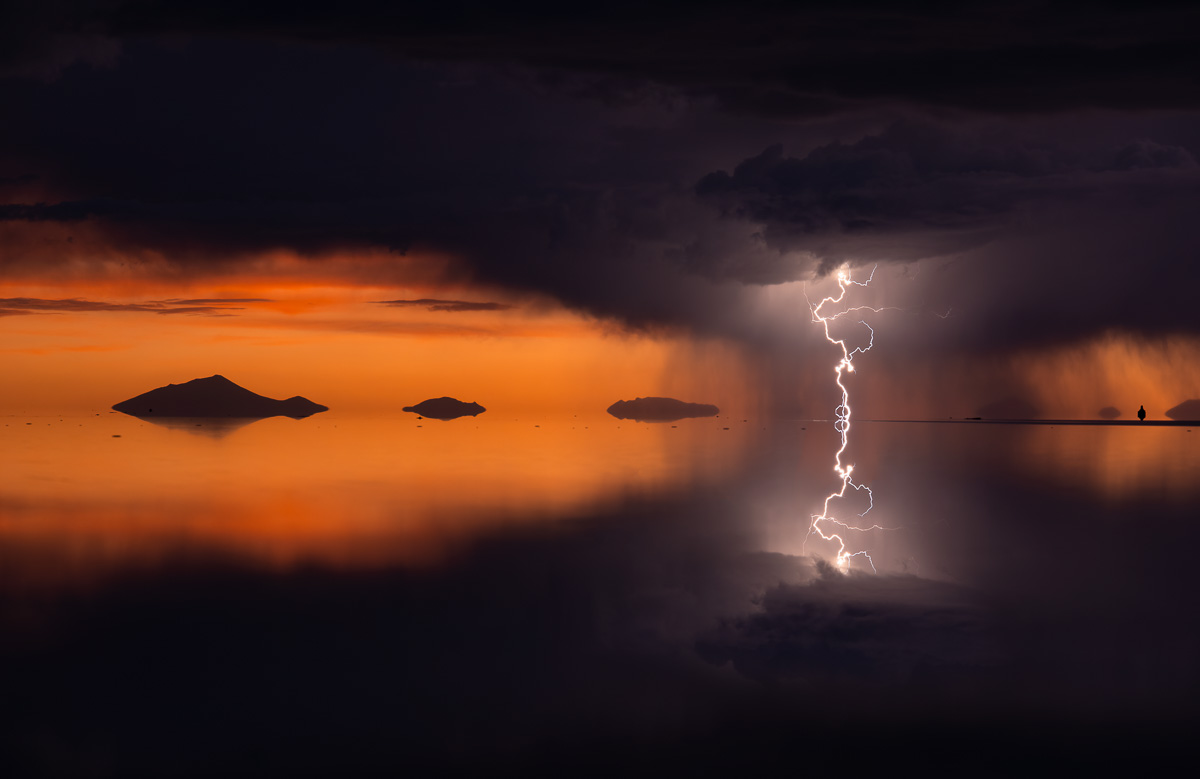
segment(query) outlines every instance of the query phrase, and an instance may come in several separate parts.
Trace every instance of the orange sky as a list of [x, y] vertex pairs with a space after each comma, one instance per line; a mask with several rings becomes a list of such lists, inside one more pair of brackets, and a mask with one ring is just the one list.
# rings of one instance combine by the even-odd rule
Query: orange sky
[[[449, 257], [367, 253], [311, 259], [284, 252], [270, 252], [221, 268], [189, 273], [155, 258], [80, 258], [49, 279], [27, 268], [0, 281], [0, 298], [88, 301], [150, 308], [138, 311], [25, 311], [0, 317], [0, 349], [7, 379], [0, 384], [0, 414], [96, 411], [153, 388], [218, 373], [260, 394], [280, 398], [298, 394], [338, 410], [387, 411], [445, 394], [498, 411], [592, 412], [620, 399], [656, 394], [715, 404], [733, 415], [757, 415], [771, 399], [820, 417], [834, 402], [832, 365], [805, 367], [802, 355], [786, 356], [799, 367], [772, 395], [763, 389], [786, 357], [753, 355], [728, 340], [696, 338], [680, 332], [637, 333], [569, 310], [546, 298], [522, 297], [456, 280]], [[861, 356], [851, 386], [858, 414], [881, 418], [969, 416], [998, 395], [1015, 394], [1038, 406], [1048, 418], [1093, 418], [1100, 407], [1115, 404], [1129, 419], [1143, 403], [1153, 418], [1185, 399], [1200, 396], [1200, 343], [1183, 337], [1149, 341], [1111, 333], [1088, 343], [1000, 358], [892, 361], [890, 370], [872, 355]], [[805, 327], [805, 293], [822, 294], [819, 285], [788, 284], [760, 290], [763, 312], [792, 313], [782, 326]], [[427, 306], [387, 307], [376, 301], [426, 299], [497, 303], [508, 308], [482, 311], [430, 311]], [[156, 310], [187, 305], [163, 301], [238, 299], [256, 302], [210, 303], [206, 312], [161, 314]], [[912, 315], [885, 311], [874, 316], [885, 350], [889, 327]]]
[[[281, 256], [264, 260], [228, 277], [162, 278], [138, 268], [123, 272], [106, 264], [105, 271], [51, 282], [28, 277], [0, 282], [0, 298], [36, 298], [171, 307], [161, 301], [258, 299], [265, 302], [205, 303], [211, 311], [163, 315], [155, 311], [41, 311], [0, 317], [1, 350], [9, 379], [0, 386], [0, 408], [7, 414], [101, 409], [155, 387], [219, 373], [260, 394], [280, 398], [298, 394], [340, 410], [391, 410], [445, 394], [493, 409], [567, 411], [603, 409], [616, 400], [659, 393], [744, 409], [742, 360], [733, 346], [714, 340], [699, 341], [679, 334], [634, 334], [569, 311], [551, 301], [507, 296], [461, 284], [402, 286], [364, 281], [376, 259], [369, 256], [323, 265]], [[388, 307], [376, 301], [427, 299], [498, 303], [509, 308], [485, 311], [435, 311], [426, 306]]]

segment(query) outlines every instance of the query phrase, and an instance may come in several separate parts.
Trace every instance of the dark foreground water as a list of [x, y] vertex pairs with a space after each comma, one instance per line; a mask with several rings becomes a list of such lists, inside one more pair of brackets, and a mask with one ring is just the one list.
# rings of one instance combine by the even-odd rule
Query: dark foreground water
[[1200, 685], [1200, 592], [1195, 555], [1200, 548], [1200, 433], [1184, 429], [856, 423], [847, 459], [874, 492], [875, 508], [862, 519], [864, 493], [833, 507], [843, 520], [890, 529], [843, 533], [851, 550], [869, 550], [844, 570], [830, 563], [837, 546], [807, 535], [811, 516], [838, 484], [831, 465], [838, 438], [828, 423], [722, 419], [649, 426], [606, 418], [503, 418], [490, 414], [455, 421], [321, 416], [218, 426], [199, 420], [154, 425], [116, 414], [82, 417], [5, 417], [0, 432], [0, 773], [6, 776], [426, 775], [431, 773], [712, 774], [919, 772], [1009, 775], [1119, 765], [1142, 772], [1189, 753]]

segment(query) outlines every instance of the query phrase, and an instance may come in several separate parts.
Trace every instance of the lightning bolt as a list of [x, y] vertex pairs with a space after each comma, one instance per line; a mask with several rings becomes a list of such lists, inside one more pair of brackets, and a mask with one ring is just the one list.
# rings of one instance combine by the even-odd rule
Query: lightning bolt
[[[864, 517], [874, 506], [873, 494], [868, 486], [854, 482], [854, 465], [842, 463], [848, 445], [851, 422], [851, 411], [848, 388], [844, 382], [845, 374], [854, 372], [854, 356], [868, 351], [873, 347], [874, 331], [863, 319], [858, 320], [869, 332], [868, 345], [849, 348], [844, 339], [834, 338], [830, 331], [830, 323], [847, 314], [866, 310], [877, 312], [890, 309], [857, 306], [826, 315], [821, 312], [826, 305], [835, 306], [844, 300], [849, 285], [865, 287], [873, 280], [875, 268], [865, 281], [855, 281], [845, 269], [836, 274], [840, 294], [822, 299], [817, 305], [809, 304], [813, 322], [822, 324], [827, 341], [841, 349], [842, 357], [835, 367], [835, 381], [841, 392], [841, 401], [836, 409], [834, 426], [840, 436], [840, 446], [834, 457], [834, 469], [841, 482], [840, 488], [825, 498], [821, 513], [812, 515], [809, 529], [803, 546], [814, 533], [825, 540], [838, 543], [836, 563], [839, 568], [846, 569], [852, 557], [863, 556], [877, 573], [873, 560], [867, 550], [849, 552], [841, 531], [866, 532], [872, 530], [893, 530], [876, 524], [865, 527], [849, 524], [830, 515], [830, 502], [845, 497], [849, 489], [866, 493], [869, 507], [857, 516]], [[842, 531], [823, 528], [825, 523], [838, 526]]]

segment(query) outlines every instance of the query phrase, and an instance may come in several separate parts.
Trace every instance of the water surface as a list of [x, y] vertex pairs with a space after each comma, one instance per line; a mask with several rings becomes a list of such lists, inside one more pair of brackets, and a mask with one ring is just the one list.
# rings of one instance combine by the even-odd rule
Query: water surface
[[850, 546], [870, 552], [843, 571], [828, 564], [836, 549], [807, 532], [811, 516], [838, 485], [832, 459], [838, 437], [828, 422], [724, 418], [649, 424], [592, 416], [530, 417], [489, 413], [453, 421], [336, 414], [216, 426], [204, 420], [155, 424], [118, 414], [0, 419], [0, 600], [2, 685], [10, 705], [3, 753], [19, 772], [71, 775], [443, 771], [630, 770], [630, 766], [742, 770], [789, 764], [798, 752], [811, 766], [886, 768], [915, 744], [939, 743], [933, 764], [956, 771], [992, 754], [996, 771], [1013, 770], [1033, 759], [1072, 761], [1174, 754], [1196, 713], [1199, 596], [1189, 565], [1200, 538], [1198, 434], [1183, 428], [857, 423], [847, 458], [875, 495], [870, 513], [860, 493], [835, 509], [851, 523], [889, 528], [845, 535]]

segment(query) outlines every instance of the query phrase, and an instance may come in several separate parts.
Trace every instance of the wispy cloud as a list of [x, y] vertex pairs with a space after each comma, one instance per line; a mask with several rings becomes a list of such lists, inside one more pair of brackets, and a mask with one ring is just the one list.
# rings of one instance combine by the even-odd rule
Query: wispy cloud
[[162, 306], [140, 304], [122, 303], [114, 303], [76, 299], [5, 298], [0, 300], [0, 307], [21, 310], [28, 312], [46, 311], [59, 312], [131, 311], [158, 311]]
[[208, 298], [204, 299], [169, 299], [160, 302], [170, 305], [190, 306], [203, 305], [216, 305], [242, 303], [266, 303], [277, 302], [273, 299], [261, 298]]
[[117, 303], [79, 299], [0, 298], [0, 316], [45, 313], [118, 312], [139, 312], [161, 314], [181, 314], [211, 316], [234, 316], [227, 312], [244, 310], [243, 308], [225, 305], [210, 305], [237, 302], [271, 302], [264, 299], [208, 299], [155, 301], [147, 303]]
[[514, 306], [495, 302], [480, 302], [423, 298], [423, 299], [376, 301], [376, 303], [390, 307], [423, 307], [430, 311], [453, 312], [498, 311], [510, 310]]
[[230, 311], [240, 311], [245, 309], [237, 307], [195, 306], [185, 306], [183, 307], [162, 309], [155, 312], [160, 315], [175, 314], [217, 316], [232, 316], [234, 314], [224, 313]]

